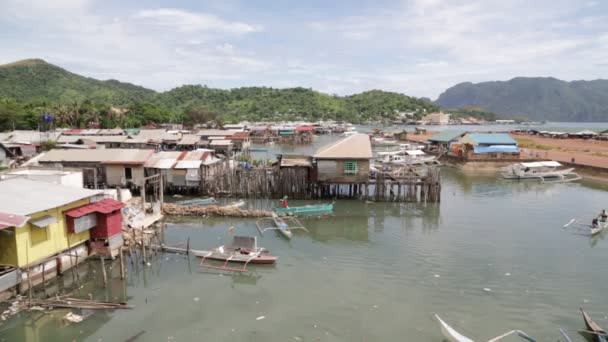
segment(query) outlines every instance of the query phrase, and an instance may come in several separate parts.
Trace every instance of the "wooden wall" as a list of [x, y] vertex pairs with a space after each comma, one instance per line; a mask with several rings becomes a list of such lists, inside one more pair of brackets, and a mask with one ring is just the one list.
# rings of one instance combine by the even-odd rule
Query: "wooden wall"
[[[317, 181], [322, 182], [347, 183], [358, 183], [365, 182], [368, 180], [370, 168], [370, 161], [366, 159], [361, 160], [317, 160]], [[344, 164], [349, 161], [357, 161], [357, 174], [344, 174]]]

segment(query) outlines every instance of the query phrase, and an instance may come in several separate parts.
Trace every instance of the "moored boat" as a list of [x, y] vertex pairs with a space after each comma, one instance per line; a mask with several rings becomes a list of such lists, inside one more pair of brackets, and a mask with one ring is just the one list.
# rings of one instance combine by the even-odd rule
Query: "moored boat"
[[500, 172], [503, 178], [508, 179], [537, 179], [543, 182], [547, 182], [547, 179], [553, 179], [553, 181], [566, 182], [578, 180], [582, 178], [581, 176], [574, 172], [574, 168], [559, 169], [563, 165], [556, 161], [540, 161], [538, 162], [527, 162], [517, 163], [501, 169]]
[[284, 215], [328, 215], [333, 213], [334, 202], [328, 204], [314, 205], [310, 205], [294, 207], [280, 208], [275, 208], [274, 210], [277, 214]]
[[[206, 251], [191, 251], [194, 255], [202, 259], [199, 266], [203, 268], [240, 272], [247, 272], [247, 264], [273, 264], [277, 261], [277, 257], [270, 254], [270, 252], [265, 248], [257, 246], [257, 241], [256, 237], [246, 236], [234, 236], [231, 243]], [[220, 266], [205, 264], [206, 259], [220, 261], [224, 261], [224, 265]], [[242, 268], [227, 267], [227, 263], [243, 263]]]
[[187, 206], [204, 205], [202, 206], [207, 205], [216, 204], [217, 202], [214, 197], [210, 197], [206, 198], [196, 199], [187, 200], [176, 202], [176, 204], [181, 205]]
[[589, 315], [581, 308], [580, 308], [586, 327], [587, 330], [595, 335], [594, 340], [600, 342], [607, 342], [608, 340], [607, 339], [608, 333], [600, 327], [597, 323], [593, 321]]
[[[441, 331], [444, 336], [448, 341], [453, 342], [474, 342], [473, 340], [461, 334], [454, 329], [445, 322], [437, 315], [434, 316], [440, 324]], [[512, 334], [516, 334], [520, 337], [532, 342], [536, 341], [520, 330], [513, 330], [488, 340], [488, 342], [493, 342], [498, 341]]]

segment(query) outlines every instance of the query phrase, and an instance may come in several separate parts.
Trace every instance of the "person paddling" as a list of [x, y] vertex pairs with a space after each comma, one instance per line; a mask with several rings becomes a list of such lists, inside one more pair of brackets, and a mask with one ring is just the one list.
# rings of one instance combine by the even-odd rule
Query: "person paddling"
[[287, 202], [288, 197], [287, 196], [283, 196], [285, 197], [282, 200], [282, 207], [285, 209], [289, 208], [288, 201]]
[[601, 215], [600, 213], [601, 220], [602, 222], [606, 222], [608, 219], [608, 212], [607, 214], [606, 210], [602, 210]]

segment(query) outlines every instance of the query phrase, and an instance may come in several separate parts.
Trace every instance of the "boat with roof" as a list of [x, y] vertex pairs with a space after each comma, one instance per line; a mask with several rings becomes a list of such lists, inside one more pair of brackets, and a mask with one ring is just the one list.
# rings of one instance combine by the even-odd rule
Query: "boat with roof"
[[506, 179], [516, 179], [520, 180], [525, 179], [537, 179], [544, 183], [547, 182], [568, 182], [582, 179], [582, 177], [576, 173], [574, 168], [562, 168], [562, 164], [556, 161], [539, 161], [537, 162], [525, 162], [517, 163], [501, 169], [500, 172], [502, 177]]

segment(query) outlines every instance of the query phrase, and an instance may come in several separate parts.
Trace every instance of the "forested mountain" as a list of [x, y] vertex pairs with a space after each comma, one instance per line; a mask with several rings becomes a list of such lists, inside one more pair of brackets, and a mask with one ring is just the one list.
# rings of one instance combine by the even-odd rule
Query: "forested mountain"
[[477, 106], [502, 115], [513, 117], [525, 117], [535, 120], [587, 122], [594, 121], [608, 121], [608, 80], [580, 81], [567, 82], [553, 78], [526, 78], [520, 77], [507, 81], [485, 82], [475, 84], [471, 83], [461, 83], [446, 90], [435, 102], [442, 107], [455, 108], [470, 106]]
[[123, 83], [115, 80], [101, 81], [72, 73], [39, 59], [30, 59], [0, 66], [0, 97], [13, 99], [20, 102], [36, 100], [65, 103], [90, 101], [96, 103], [106, 103], [118, 106], [151, 99], [155, 95], [154, 91], [128, 83]]
[[84, 127], [89, 126], [111, 127], [118, 126], [137, 126], [151, 123], [172, 122], [194, 123], [199, 118], [217, 117], [220, 121], [229, 122], [241, 120], [281, 120], [296, 119], [311, 120], [326, 119], [347, 120], [353, 122], [362, 122], [370, 119], [393, 118], [397, 112], [414, 112], [421, 116], [426, 112], [438, 110], [437, 106], [430, 102], [397, 93], [374, 90], [350, 96], [329, 95], [306, 88], [279, 89], [266, 87], [245, 87], [226, 90], [197, 85], [186, 85], [161, 93], [135, 85], [114, 80], [102, 81], [77, 75], [39, 59], [32, 59], [0, 66], [0, 131], [14, 127], [23, 128], [35, 128], [41, 113], [48, 112], [55, 114], [59, 125]]

